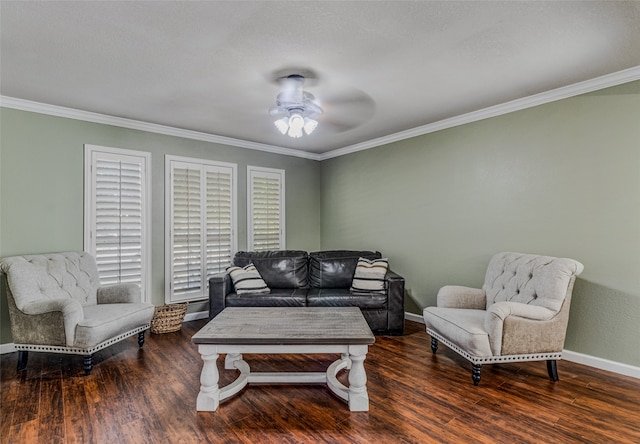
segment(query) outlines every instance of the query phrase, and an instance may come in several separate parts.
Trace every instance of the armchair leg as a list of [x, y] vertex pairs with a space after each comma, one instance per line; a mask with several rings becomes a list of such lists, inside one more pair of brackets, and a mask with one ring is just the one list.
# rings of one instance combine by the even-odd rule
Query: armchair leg
[[85, 373], [86, 376], [90, 375], [93, 366], [92, 359], [93, 355], [84, 355], [83, 357], [83, 361]]
[[547, 366], [548, 374], [550, 379], [555, 382], [559, 381], [559, 379], [557, 369], [557, 364], [556, 360], [547, 360]]
[[145, 331], [142, 331], [138, 333], [138, 344], [141, 349], [144, 345], [145, 339]]
[[431, 340], [431, 349], [433, 353], [436, 353], [438, 346], [438, 341], [437, 339], [432, 337]]
[[19, 351], [18, 352], [18, 357], [17, 370], [18, 372], [23, 370], [26, 368], [28, 359], [28, 351], [21, 350]]
[[480, 381], [481, 375], [481, 369], [482, 365], [478, 364], [472, 364], [472, 379], [475, 386], [478, 386]]

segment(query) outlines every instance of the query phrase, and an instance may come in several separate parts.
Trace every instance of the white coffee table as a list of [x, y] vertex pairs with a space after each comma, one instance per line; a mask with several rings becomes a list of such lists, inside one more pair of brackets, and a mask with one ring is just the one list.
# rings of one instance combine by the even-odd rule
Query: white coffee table
[[[192, 342], [196, 344], [204, 362], [200, 380], [201, 385], [197, 400], [197, 411], [216, 411], [220, 402], [236, 394], [249, 383], [287, 383], [326, 384], [332, 392], [347, 402], [351, 411], [369, 411], [369, 400], [366, 385], [367, 379], [363, 363], [370, 345], [376, 340], [358, 307], [279, 307], [244, 308], [235, 307], [225, 309], [192, 337]], [[328, 367], [326, 372], [251, 372], [249, 364], [242, 359], [242, 353], [253, 354], [341, 354], [340, 358]], [[225, 369], [237, 369], [240, 373], [235, 381], [222, 388], [218, 387], [219, 375], [216, 362], [220, 354], [226, 354]], [[347, 387], [337, 380], [336, 373], [345, 368], [349, 370]]]

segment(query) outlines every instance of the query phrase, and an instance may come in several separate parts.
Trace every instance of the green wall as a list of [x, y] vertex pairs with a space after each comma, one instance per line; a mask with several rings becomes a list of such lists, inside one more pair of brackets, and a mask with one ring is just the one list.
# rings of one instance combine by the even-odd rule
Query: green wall
[[[90, 144], [151, 152], [152, 167], [152, 302], [156, 305], [164, 304], [164, 155], [168, 154], [234, 163], [238, 164], [238, 249], [246, 249], [246, 165], [285, 169], [286, 225], [286, 242], [288, 249], [317, 250], [320, 246], [320, 169], [317, 161], [175, 137], [29, 112], [0, 108], [0, 257], [13, 255], [83, 249], [83, 192], [84, 144]], [[0, 288], [0, 343], [12, 343], [8, 318], [5, 292]], [[206, 304], [193, 303], [188, 311], [206, 310]]]
[[[239, 248], [246, 248], [246, 164], [286, 169], [287, 247], [308, 250], [338, 248], [377, 249], [390, 258], [392, 268], [406, 277], [408, 310], [420, 314], [423, 307], [435, 304], [437, 289], [446, 284], [481, 286], [488, 260], [497, 251], [518, 251], [572, 257], [584, 263], [585, 270], [575, 285], [566, 349], [635, 366], [640, 366], [640, 125], [640, 81], [623, 85], [320, 162], [9, 109], [0, 108], [0, 256], [83, 248], [83, 143], [152, 152], [153, 182], [152, 277], [153, 303], [162, 305], [164, 292], [164, 154], [169, 154], [238, 163], [238, 210]], [[0, 288], [0, 343], [11, 342], [4, 294]]]
[[321, 165], [322, 195], [322, 249], [347, 248], [377, 249], [390, 258], [390, 266], [406, 278], [408, 310], [419, 314], [424, 306], [435, 305], [438, 288], [449, 283], [481, 287], [489, 258], [498, 251], [516, 251], [570, 257], [580, 261], [586, 266], [575, 287], [565, 349], [640, 367], [640, 139], [640, 82], [634, 82], [324, 161]]

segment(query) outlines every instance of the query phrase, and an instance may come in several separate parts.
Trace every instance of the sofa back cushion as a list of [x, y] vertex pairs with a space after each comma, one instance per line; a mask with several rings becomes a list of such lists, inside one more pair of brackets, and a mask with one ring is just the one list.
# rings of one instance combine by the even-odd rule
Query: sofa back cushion
[[486, 293], [486, 308], [497, 302], [508, 301], [541, 306], [556, 312], [560, 310], [570, 285], [571, 279], [581, 273], [584, 265], [574, 260], [570, 259], [519, 253], [505, 252], [494, 255], [488, 266], [483, 287]]
[[7, 275], [7, 279], [17, 307], [21, 309], [27, 304], [44, 300], [72, 298], [78, 301], [83, 306], [96, 304], [99, 281], [95, 259], [89, 254], [85, 252], [64, 252], [50, 254], [17, 256], [4, 258], [0, 263], [1, 270]]
[[380, 252], [366, 251], [338, 250], [314, 252], [309, 254], [309, 278], [310, 286], [314, 288], [350, 288], [352, 284], [353, 279], [358, 260], [361, 256], [367, 259], [376, 259], [381, 258]]
[[306, 251], [292, 250], [280, 250], [276, 251], [252, 252], [243, 251], [237, 252], [233, 261], [235, 266], [244, 267], [250, 263], [254, 264], [260, 275], [269, 288], [300, 288], [308, 286], [308, 273], [307, 269], [308, 255]]

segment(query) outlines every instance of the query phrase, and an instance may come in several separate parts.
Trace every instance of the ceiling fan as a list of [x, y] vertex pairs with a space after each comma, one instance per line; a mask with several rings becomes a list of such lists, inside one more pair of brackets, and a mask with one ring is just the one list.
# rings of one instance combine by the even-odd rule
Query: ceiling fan
[[305, 80], [304, 76], [297, 74], [292, 74], [280, 79], [282, 90], [277, 96], [276, 101], [276, 106], [269, 109], [269, 115], [278, 117], [274, 124], [283, 135], [287, 133], [290, 137], [297, 138], [303, 136], [303, 130], [308, 136], [314, 131], [318, 124], [316, 118], [325, 112], [315, 101], [315, 97], [310, 93], [303, 90]]
[[[316, 128], [319, 122], [331, 130], [340, 132], [354, 128], [372, 117], [375, 111], [375, 102], [365, 93], [356, 89], [336, 90], [330, 87], [322, 94], [323, 100], [317, 100], [314, 95], [304, 90], [305, 80], [311, 80], [315, 86], [318, 78], [312, 71], [299, 70], [283, 74], [281, 70], [276, 78], [281, 88], [276, 98], [276, 105], [269, 109], [269, 115], [276, 118], [274, 124], [280, 132], [294, 138], [300, 138], [305, 134], [310, 135]], [[301, 71], [308, 74], [302, 75]]]

